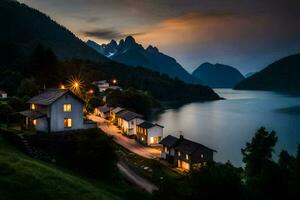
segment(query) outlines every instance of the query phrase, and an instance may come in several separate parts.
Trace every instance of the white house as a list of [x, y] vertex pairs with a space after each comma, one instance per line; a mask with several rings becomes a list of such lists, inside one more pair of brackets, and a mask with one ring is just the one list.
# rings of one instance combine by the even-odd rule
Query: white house
[[110, 111], [111, 109], [106, 105], [104, 106], [100, 106], [97, 108], [95, 108], [94, 113], [94, 114], [103, 118], [107, 118], [110, 117]]
[[143, 122], [137, 125], [136, 130], [137, 136], [137, 140], [143, 144], [148, 145], [154, 145], [159, 144], [160, 141], [163, 135], [163, 129], [164, 127], [160, 125], [151, 123], [146, 121]]
[[1, 91], [0, 89], [0, 98], [7, 98], [7, 93], [5, 91]]
[[125, 108], [119, 107], [115, 107], [117, 108], [112, 109], [110, 113], [110, 115], [112, 122], [117, 123], [118, 122], [117, 118], [117, 114], [125, 110]]
[[105, 80], [100, 80], [102, 81], [97, 81], [93, 82], [98, 88], [100, 92], [104, 92], [105, 91], [110, 87], [109, 83]]
[[117, 122], [118, 126], [120, 126], [123, 132], [128, 135], [136, 135], [136, 125], [141, 123], [145, 120], [142, 119], [143, 116], [134, 112], [126, 110], [123, 111], [117, 114]]
[[80, 129], [95, 128], [97, 124], [91, 123], [85, 123], [84, 120], [84, 112], [83, 114], [84, 101], [69, 90], [63, 89], [46, 89], [45, 91], [36, 96], [32, 98], [27, 102], [30, 106], [30, 110], [20, 112], [20, 114], [26, 117], [26, 125], [30, 127], [35, 127], [36, 131], [41, 132], [61, 132]]

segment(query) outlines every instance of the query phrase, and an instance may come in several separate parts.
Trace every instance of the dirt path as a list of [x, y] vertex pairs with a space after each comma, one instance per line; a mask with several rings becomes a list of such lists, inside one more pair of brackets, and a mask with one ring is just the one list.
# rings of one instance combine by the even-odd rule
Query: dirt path
[[108, 121], [103, 118], [93, 115], [89, 115], [88, 117], [91, 121], [97, 122], [99, 128], [108, 134], [114, 136], [114, 140], [119, 144], [130, 151], [139, 155], [143, 157], [152, 159], [159, 158], [160, 156], [160, 150], [156, 148], [146, 147], [142, 145], [136, 141], [132, 139], [130, 139], [122, 135], [120, 130], [114, 125], [110, 124]]
[[128, 180], [129, 181], [143, 189], [150, 193], [154, 192], [152, 191], [158, 190], [158, 187], [151, 183], [147, 180], [143, 178], [130, 169], [129, 168], [125, 163], [121, 162], [120, 161], [117, 165], [117, 166], [120, 171]]

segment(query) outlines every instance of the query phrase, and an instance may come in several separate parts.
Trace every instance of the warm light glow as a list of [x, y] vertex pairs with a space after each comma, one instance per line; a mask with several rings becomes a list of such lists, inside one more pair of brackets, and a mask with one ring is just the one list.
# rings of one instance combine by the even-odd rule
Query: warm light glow
[[92, 94], [95, 92], [92, 90], [92, 89], [88, 92]]
[[64, 126], [65, 128], [69, 128], [72, 127], [72, 119], [70, 118], [65, 118], [64, 121]]
[[113, 84], [116, 84], [117, 82], [117, 80], [115, 78], [113, 81]]
[[153, 144], [154, 142], [154, 138], [152, 137], [150, 137], [150, 143]]
[[33, 120], [32, 122], [35, 127], [37, 123], [37, 120]]
[[178, 152], [178, 156], [181, 156], [181, 152]]
[[70, 104], [64, 104], [63, 110], [65, 111], [63, 112], [71, 112], [72, 110], [72, 105]]
[[36, 105], [35, 104], [31, 104], [31, 110], [36, 110]]
[[187, 153], [186, 155], [186, 160], [190, 159], [189, 158], [189, 155]]
[[80, 76], [73, 76], [68, 82], [68, 89], [69, 87], [71, 91], [76, 94], [80, 95], [82, 87], [83, 87], [83, 81]]
[[60, 89], [65, 89], [65, 87], [66, 86], [62, 85], [61, 84]]

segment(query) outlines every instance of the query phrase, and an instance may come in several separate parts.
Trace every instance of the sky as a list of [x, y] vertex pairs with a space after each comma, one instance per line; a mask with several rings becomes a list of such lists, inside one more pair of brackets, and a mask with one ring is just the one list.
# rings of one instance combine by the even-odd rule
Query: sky
[[227, 64], [235, 67], [243, 73], [258, 71], [274, 61], [291, 54], [300, 53], [300, 0], [295, 0], [19, 0], [22, 2], [47, 14], [53, 19], [66, 27], [84, 41], [91, 39], [101, 44], [107, 43], [112, 39], [118, 41], [126, 36], [131, 35], [146, 48], [150, 44], [158, 47], [160, 51], [175, 58], [187, 71], [191, 72], [202, 63], [206, 62]]

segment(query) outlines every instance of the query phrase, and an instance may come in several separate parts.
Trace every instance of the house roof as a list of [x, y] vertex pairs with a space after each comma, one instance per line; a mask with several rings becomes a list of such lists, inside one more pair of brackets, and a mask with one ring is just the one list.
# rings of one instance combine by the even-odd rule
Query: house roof
[[160, 141], [159, 143], [165, 146], [170, 147], [174, 146], [179, 140], [179, 139], [171, 135], [169, 135], [167, 136]]
[[29, 103], [30, 103], [42, 105], [50, 105], [63, 96], [67, 94], [69, 94], [76, 98], [82, 102], [84, 102], [81, 98], [77, 96], [69, 90], [65, 89], [46, 89], [45, 91], [35, 96], [28, 101], [26, 102]]
[[106, 106], [100, 106], [98, 107], [99, 111], [105, 113], [110, 112], [110, 108], [109, 107], [105, 105]]
[[44, 117], [46, 114], [38, 111], [32, 110], [28, 110], [20, 112], [21, 115], [28, 117], [32, 119], [36, 119]]
[[143, 116], [134, 112], [126, 110], [123, 111], [117, 114], [118, 117], [127, 121], [129, 121], [136, 118], [140, 118], [143, 117]]
[[182, 137], [179, 138], [169, 135], [168, 136], [164, 138], [160, 141], [160, 145], [161, 144], [168, 147], [173, 147], [177, 150], [182, 152], [191, 153], [192, 153], [200, 148], [202, 148], [206, 149], [210, 151], [216, 152], [216, 151], [205, 146], [199, 143], [186, 139]]
[[200, 148], [203, 148], [207, 150], [216, 152], [216, 151], [205, 146], [201, 144], [184, 138], [180, 138], [179, 141], [175, 147], [176, 150], [188, 153], [192, 153]]
[[112, 112], [116, 114], [120, 112], [125, 110], [125, 109], [121, 107], [117, 107], [115, 108], [110, 112]]
[[1, 91], [0, 89], [0, 94], [6, 94], [6, 92], [5, 91]]
[[164, 127], [158, 124], [154, 124], [150, 122], [146, 121], [143, 122], [137, 125], [140, 127], [148, 129], [154, 127], [154, 126], [158, 126], [164, 128]]
[[154, 124], [153, 124], [147, 121], [145, 121], [137, 125], [140, 127], [148, 129], [153, 127], [156, 125]]

